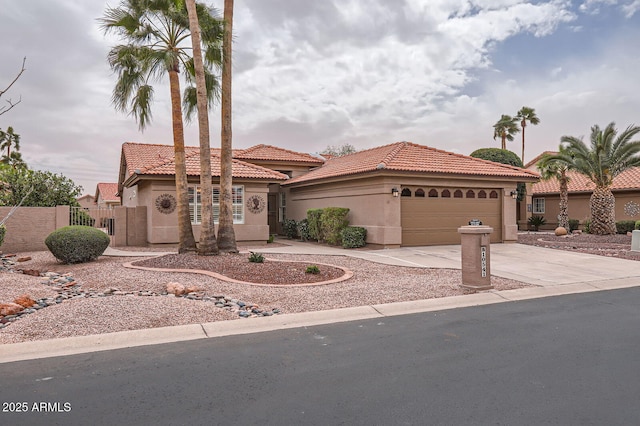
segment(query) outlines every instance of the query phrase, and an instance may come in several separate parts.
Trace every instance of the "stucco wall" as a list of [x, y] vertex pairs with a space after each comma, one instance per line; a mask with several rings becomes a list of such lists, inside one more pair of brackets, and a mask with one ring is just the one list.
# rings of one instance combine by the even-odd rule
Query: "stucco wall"
[[[135, 198], [131, 199], [131, 204], [147, 206], [147, 241], [152, 244], [178, 243], [178, 218], [177, 209], [169, 214], [161, 213], [155, 206], [155, 201], [158, 196], [166, 193], [177, 197], [173, 181], [142, 181], [137, 185]], [[244, 224], [234, 224], [234, 229], [237, 241], [266, 241], [269, 237], [269, 230], [267, 222], [267, 198], [268, 188], [266, 183], [259, 183], [248, 181], [235, 180], [234, 185], [244, 185]], [[247, 207], [247, 201], [254, 195], [262, 198], [265, 207], [258, 213], [251, 213]], [[200, 225], [193, 225], [194, 238], [198, 241], [200, 234]], [[124, 192], [125, 198], [128, 193]]]
[[[581, 225], [590, 215], [590, 210], [589, 205], [591, 193], [582, 193], [580, 194], [569, 194], [568, 205], [568, 210], [569, 218], [580, 220]], [[640, 214], [630, 215], [625, 212], [625, 204], [632, 202], [640, 206], [640, 192], [614, 192], [615, 202], [615, 211], [616, 221], [627, 220], [640, 220]], [[554, 229], [558, 223], [557, 217], [559, 213], [559, 195], [547, 195], [543, 196], [534, 196], [533, 198], [545, 198], [545, 214], [535, 214], [544, 217], [547, 223], [541, 229]]]
[[[56, 207], [20, 207], [14, 213], [5, 223], [7, 230], [5, 237], [4, 242], [0, 248], [4, 253], [14, 252], [47, 250], [44, 241], [49, 234], [58, 228], [69, 224], [69, 206], [60, 206]], [[9, 214], [11, 207], [0, 207], [0, 217], [3, 218]]]

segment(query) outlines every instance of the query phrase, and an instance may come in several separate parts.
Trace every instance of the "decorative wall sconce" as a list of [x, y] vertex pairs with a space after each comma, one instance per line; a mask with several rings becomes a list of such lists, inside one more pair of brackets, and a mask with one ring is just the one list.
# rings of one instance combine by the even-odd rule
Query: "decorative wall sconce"
[[510, 193], [510, 194], [513, 199], [517, 199], [518, 197], [518, 191], [516, 190], [512, 190]]
[[394, 187], [395, 188], [392, 188], [391, 192], [393, 197], [399, 197], [400, 194], [398, 189]]

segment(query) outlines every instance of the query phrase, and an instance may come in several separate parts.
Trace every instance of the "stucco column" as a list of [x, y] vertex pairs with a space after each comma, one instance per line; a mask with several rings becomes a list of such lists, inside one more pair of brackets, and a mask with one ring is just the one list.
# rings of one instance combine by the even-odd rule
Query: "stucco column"
[[71, 225], [70, 224], [70, 205], [58, 205], [55, 209], [55, 213], [56, 220], [55, 229]]
[[518, 230], [516, 214], [516, 207], [517, 199], [512, 198], [511, 192], [517, 190], [515, 185], [512, 187], [505, 187], [503, 191], [503, 218], [502, 216], [503, 224], [503, 242], [508, 243], [513, 242], [517, 242], [517, 236]]
[[490, 235], [493, 231], [492, 227], [479, 225], [471, 225], [459, 227], [457, 232], [461, 234], [461, 254], [462, 276], [462, 287], [475, 290], [485, 290], [492, 289], [490, 273]]

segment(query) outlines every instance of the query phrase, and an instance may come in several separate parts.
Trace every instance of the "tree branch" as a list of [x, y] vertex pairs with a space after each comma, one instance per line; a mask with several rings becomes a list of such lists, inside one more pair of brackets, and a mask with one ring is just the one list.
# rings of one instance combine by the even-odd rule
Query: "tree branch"
[[[26, 69], [25, 66], [26, 61], [26, 57], [24, 57], [21, 69], [13, 80], [4, 90], [0, 90], [0, 97], [9, 90], [18, 79], [19, 79]], [[0, 115], [4, 114], [10, 110], [21, 102], [21, 97], [17, 102], [13, 102], [11, 99], [6, 100], [9, 105], [8, 107], [0, 107]]]

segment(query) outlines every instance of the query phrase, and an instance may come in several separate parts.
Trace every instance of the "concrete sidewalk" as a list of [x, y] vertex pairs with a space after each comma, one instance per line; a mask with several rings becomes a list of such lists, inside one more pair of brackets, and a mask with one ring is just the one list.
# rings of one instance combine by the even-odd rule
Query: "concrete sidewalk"
[[[530, 284], [544, 287], [625, 279], [636, 280], [640, 286], [640, 265], [637, 261], [551, 249], [513, 243], [514, 244], [491, 244], [490, 249], [490, 261], [491, 275], [517, 280]], [[352, 250], [296, 241], [284, 240], [280, 242], [288, 246], [260, 249], [261, 253], [278, 253], [330, 255], [349, 256], [384, 264], [415, 267], [461, 269], [461, 254], [460, 245], [412, 247], [403, 247], [395, 249], [369, 250]]]
[[[491, 248], [491, 275], [513, 279], [535, 285], [534, 287], [503, 291], [490, 291], [461, 296], [321, 311], [279, 315], [271, 317], [246, 319], [111, 333], [98, 335], [0, 345], [0, 363], [156, 344], [240, 334], [244, 334], [365, 319], [483, 305], [577, 293], [632, 287], [640, 285], [640, 264], [635, 261], [556, 250], [516, 244], [493, 244]], [[416, 267], [461, 269], [460, 246], [438, 246], [405, 248], [382, 250], [349, 250], [321, 245], [284, 240], [285, 246], [254, 250], [263, 253], [282, 253], [350, 256], [385, 264]], [[109, 255], [120, 256], [155, 256], [163, 253], [155, 252], [135, 252], [111, 250]]]

